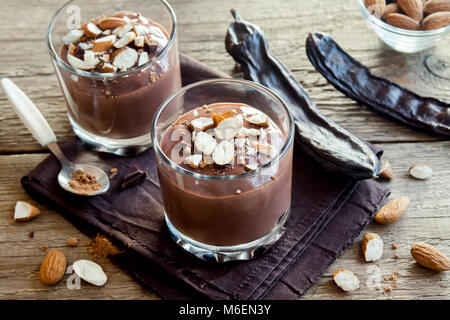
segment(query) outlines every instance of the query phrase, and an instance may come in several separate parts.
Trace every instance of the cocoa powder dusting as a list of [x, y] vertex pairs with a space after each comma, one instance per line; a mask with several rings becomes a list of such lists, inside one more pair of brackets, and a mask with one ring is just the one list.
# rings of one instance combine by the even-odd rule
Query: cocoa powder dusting
[[97, 260], [97, 259], [106, 257], [110, 255], [115, 255], [121, 253], [122, 253], [108, 238], [102, 235], [98, 234], [97, 235], [93, 240], [92, 242], [88, 244], [87, 249], [87, 251], [93, 255], [93, 260]]
[[101, 185], [96, 179], [96, 177], [90, 174], [86, 173], [83, 170], [79, 169], [70, 175], [72, 179], [69, 183], [69, 185], [72, 189], [78, 193], [85, 194], [89, 194], [100, 190]]

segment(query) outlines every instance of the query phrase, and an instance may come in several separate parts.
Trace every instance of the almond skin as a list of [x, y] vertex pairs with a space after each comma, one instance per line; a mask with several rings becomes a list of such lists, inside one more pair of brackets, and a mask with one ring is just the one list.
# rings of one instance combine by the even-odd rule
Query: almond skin
[[380, 18], [384, 15], [386, 7], [386, 1], [384, 0], [365, 0], [364, 2], [365, 6], [369, 12], [373, 15], [378, 18]]
[[423, 30], [430, 30], [437, 29], [450, 25], [450, 12], [436, 12], [434, 13], [429, 15], [423, 20], [421, 25]]
[[432, 246], [424, 243], [415, 243], [411, 245], [411, 254], [418, 264], [422, 265], [424, 267], [432, 270], [441, 271], [445, 271], [450, 270], [450, 260], [446, 257], [447, 256]]
[[391, 25], [399, 28], [411, 30], [420, 30], [420, 25], [417, 21], [406, 15], [398, 13], [392, 13], [386, 16], [386, 22]]
[[425, 2], [424, 7], [424, 12], [428, 14], [444, 11], [450, 11], [450, 0], [429, 0]]
[[57, 283], [61, 280], [64, 275], [66, 268], [66, 259], [64, 255], [61, 251], [55, 249], [48, 252], [48, 253], [43, 260], [40, 269], [40, 280], [43, 284], [48, 285], [53, 285]]
[[409, 206], [410, 200], [407, 196], [403, 196], [392, 200], [382, 207], [378, 212], [375, 217], [375, 221], [381, 224], [389, 224], [396, 221], [402, 217], [406, 212]]
[[408, 16], [417, 21], [421, 21], [423, 17], [423, 1], [421, 0], [398, 0], [397, 2], [400, 7]]

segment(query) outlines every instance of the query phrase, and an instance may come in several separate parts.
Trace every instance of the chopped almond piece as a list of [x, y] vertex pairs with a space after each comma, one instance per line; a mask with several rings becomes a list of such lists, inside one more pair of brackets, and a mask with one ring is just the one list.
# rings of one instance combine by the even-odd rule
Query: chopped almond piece
[[247, 118], [247, 121], [252, 124], [255, 125], [264, 127], [268, 127], [269, 125], [269, 120], [267, 116], [263, 114], [259, 113], [252, 115]]
[[95, 55], [93, 51], [86, 51], [84, 55], [84, 61], [90, 65], [94, 66], [95, 67], [100, 61]]
[[252, 171], [257, 169], [258, 165], [256, 164], [243, 164], [244, 167], [246, 171]]
[[126, 49], [119, 53], [114, 59], [113, 64], [122, 71], [130, 68], [133, 67], [136, 63], [138, 59], [138, 55], [137, 51], [131, 48], [126, 48]]
[[139, 66], [143, 65], [149, 61], [148, 53], [146, 52], [141, 52], [139, 56], [138, 66]]
[[217, 143], [213, 136], [209, 134], [202, 131], [197, 134], [194, 140], [194, 144], [196, 149], [200, 152], [206, 155], [211, 155], [215, 149], [217, 144]]
[[192, 155], [185, 158], [185, 160], [188, 165], [194, 169], [198, 169], [199, 166], [202, 160], [202, 155], [200, 154], [196, 154], [198, 155]]
[[80, 30], [77, 29], [69, 31], [66, 35], [63, 36], [62, 40], [64, 44], [68, 45], [68, 44], [77, 42], [83, 36], [84, 32], [85, 31], [81, 30]]
[[199, 130], [204, 131], [214, 127], [214, 122], [212, 118], [204, 117], [199, 117], [201, 118], [194, 119], [190, 122], [189, 126], [191, 129], [192, 130]]
[[145, 39], [144, 36], [137, 36], [136, 38], [135, 36], [134, 43], [136, 47], [144, 47], [145, 43]]
[[262, 154], [271, 158], [273, 158], [276, 156], [277, 152], [277, 150], [272, 145], [268, 144], [257, 144], [256, 147], [258, 151]]
[[81, 70], [89, 70], [94, 68], [95, 66], [73, 56], [69, 54], [68, 53], [67, 57], [69, 64], [73, 66], [75, 68]]
[[213, 154], [212, 152], [212, 157], [214, 161], [217, 165], [226, 165], [231, 163], [234, 159], [234, 146], [235, 145], [230, 142], [225, 140], [218, 144], [214, 150]]
[[100, 38], [99, 38], [94, 41], [92, 50], [95, 52], [103, 52], [108, 50], [113, 46], [116, 41], [116, 36], [114, 35], [109, 35], [111, 36], [107, 36]]
[[14, 221], [17, 222], [21, 222], [28, 221], [34, 218], [38, 215], [40, 214], [40, 210], [38, 209], [34, 206], [26, 202], [21, 201], [17, 201], [16, 204], [14, 214]]
[[211, 155], [203, 155], [202, 161], [201, 162], [199, 166], [201, 168], [203, 168], [207, 166], [207, 165], [211, 165], [214, 164], [214, 161]]
[[352, 271], [346, 269], [340, 268], [342, 269], [335, 270], [332, 275], [332, 277], [337, 285], [344, 291], [348, 292], [352, 292], [360, 287], [360, 282], [358, 278]]
[[225, 120], [225, 116], [224, 118], [223, 116], [216, 113], [214, 113], [213, 115], [212, 113], [212, 118], [216, 127], [217, 127], [220, 122], [224, 120]]
[[227, 111], [220, 114], [223, 118], [227, 119], [228, 118], [234, 117], [237, 113], [235, 110], [227, 110]]
[[133, 29], [133, 26], [130, 24], [126, 24], [126, 25], [119, 27], [115, 29], [114, 29], [112, 33], [116, 35], [120, 38], [122, 38], [122, 37]]
[[214, 130], [217, 137], [222, 140], [229, 140], [235, 137], [239, 132], [242, 127], [242, 123], [237, 116], [236, 117], [230, 118], [223, 120], [216, 126], [215, 130]]
[[136, 36], [134, 32], [128, 32], [120, 39], [116, 42], [115, 41], [114, 47], [117, 48], [121, 48], [126, 46], [134, 40]]
[[69, 46], [68, 50], [68, 54], [73, 55], [75, 54], [76, 47], [75, 45], [71, 43]]
[[102, 32], [103, 31], [96, 26], [96, 25], [91, 22], [87, 24], [85, 29], [84, 30], [84, 34], [91, 37], [95, 37], [99, 36]]
[[113, 73], [117, 71], [117, 68], [111, 64], [109, 63], [104, 63], [104, 66], [103, 64], [101, 72], [104, 73]]

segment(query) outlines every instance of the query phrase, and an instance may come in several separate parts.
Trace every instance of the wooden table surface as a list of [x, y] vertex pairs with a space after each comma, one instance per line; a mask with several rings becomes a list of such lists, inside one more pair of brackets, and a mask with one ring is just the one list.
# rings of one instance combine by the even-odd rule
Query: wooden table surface
[[[365, 263], [361, 255], [361, 237], [333, 263], [320, 279], [302, 298], [309, 299], [450, 299], [450, 272], [437, 272], [426, 270], [415, 263], [410, 254], [409, 244], [413, 242], [425, 242], [433, 245], [450, 255], [450, 140], [415, 131], [379, 115], [339, 93], [315, 70], [306, 57], [304, 44], [308, 32], [320, 30], [331, 34], [338, 43], [354, 57], [370, 67], [375, 73], [399, 82], [423, 95], [431, 95], [450, 102], [450, 80], [432, 75], [423, 64], [428, 55], [445, 55], [450, 46], [450, 38], [445, 39], [436, 47], [417, 54], [408, 55], [395, 52], [384, 45], [368, 27], [361, 17], [355, 0], [336, 1], [332, 0], [303, 1], [297, 0], [234, 0], [225, 2], [216, 0], [171, 0], [179, 21], [179, 42], [181, 51], [222, 71], [233, 74], [234, 61], [225, 51], [223, 42], [227, 27], [232, 20], [229, 9], [233, 7], [239, 10], [242, 17], [259, 25], [265, 30], [274, 53], [290, 68], [323, 113], [358, 136], [381, 146], [392, 165], [396, 179], [388, 183], [393, 192], [390, 198], [406, 195], [412, 199], [407, 215], [395, 223], [385, 226], [371, 223], [366, 230], [378, 233], [384, 238], [385, 248], [382, 259], [376, 263]], [[57, 213], [34, 201], [26, 195], [19, 183], [21, 177], [47, 156], [48, 152], [35, 142], [13, 111], [4, 93], [0, 89], [0, 299], [153, 299], [158, 297], [144, 290], [126, 273], [107, 259], [99, 260], [109, 278], [107, 285], [99, 288], [83, 282], [80, 290], [69, 290], [66, 285], [67, 275], [57, 286], [47, 287], [39, 282], [39, 269], [44, 252], [38, 248], [45, 245], [63, 250], [69, 263], [81, 258], [91, 258], [84, 245], [90, 240]], [[55, 10], [66, 1], [59, 0], [0, 0], [0, 49], [0, 77], [8, 77], [15, 81], [35, 103], [50, 123], [61, 143], [68, 141], [74, 137], [65, 112], [65, 106], [50, 60], [45, 41], [47, 24]], [[340, 266], [353, 270], [361, 279], [361, 288], [351, 294], [345, 294], [335, 286], [330, 274]], [[37, 219], [25, 223], [14, 223], [13, 218], [14, 205], [17, 200], [28, 201], [38, 206], [43, 212]], [[369, 288], [366, 283], [378, 262], [382, 286], [392, 284], [382, 278], [399, 271], [398, 286], [388, 293]], [[434, 176], [425, 182], [408, 177], [408, 166], [419, 162], [428, 163], [434, 170]], [[73, 249], [66, 244], [69, 237], [78, 237], [82, 245]], [[27, 234], [34, 230], [34, 238], [30, 239]], [[395, 243], [399, 248], [395, 251], [390, 248]], [[394, 260], [394, 252], [400, 257]]]

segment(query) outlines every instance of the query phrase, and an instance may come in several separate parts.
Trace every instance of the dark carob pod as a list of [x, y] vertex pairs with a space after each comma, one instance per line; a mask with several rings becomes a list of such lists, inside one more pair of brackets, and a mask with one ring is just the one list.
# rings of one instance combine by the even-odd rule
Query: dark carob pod
[[361, 140], [321, 114], [312, 100], [291, 73], [271, 52], [263, 31], [257, 26], [241, 19], [236, 11], [231, 10], [236, 21], [229, 26], [225, 42], [227, 51], [242, 67], [245, 79], [251, 80], [272, 89], [285, 101], [293, 115], [296, 127], [296, 138], [299, 147], [325, 169], [356, 179], [365, 179], [372, 178], [378, 175], [380, 165], [377, 157], [371, 149]]
[[415, 93], [388, 80], [373, 75], [368, 68], [350, 56], [338, 46], [329, 35], [322, 33], [312, 33], [307, 37], [306, 46], [307, 55], [314, 66], [334, 87], [349, 97], [383, 114], [391, 117], [411, 127], [432, 133], [450, 136], [450, 105], [434, 98], [420, 96]]

